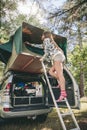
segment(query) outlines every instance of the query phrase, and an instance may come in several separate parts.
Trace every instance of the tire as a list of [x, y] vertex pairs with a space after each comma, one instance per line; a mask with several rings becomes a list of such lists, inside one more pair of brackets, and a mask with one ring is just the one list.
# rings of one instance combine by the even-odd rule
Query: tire
[[49, 113], [46, 114], [38, 115], [36, 119], [37, 122], [40, 123], [44, 123], [46, 121], [48, 114]]

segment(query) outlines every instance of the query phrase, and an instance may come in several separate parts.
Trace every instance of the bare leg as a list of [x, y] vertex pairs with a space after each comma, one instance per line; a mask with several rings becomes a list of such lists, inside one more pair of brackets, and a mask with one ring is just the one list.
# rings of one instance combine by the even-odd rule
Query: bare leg
[[55, 78], [57, 79], [58, 85], [57, 87], [60, 88], [60, 86], [59, 82], [58, 77], [55, 70], [55, 66], [52, 66], [49, 71], [49, 74]]
[[62, 62], [58, 61], [57, 60], [54, 64], [55, 69], [57, 78], [59, 81], [60, 88], [61, 90], [61, 94], [58, 100], [59, 101], [60, 101], [66, 97], [67, 95], [65, 89], [65, 79], [63, 73], [63, 66]]
[[63, 75], [63, 66], [61, 62], [60, 61], [56, 61], [54, 64], [55, 66], [56, 74], [58, 81], [59, 79], [59, 85], [60, 83], [61, 90], [65, 90], [65, 79]]

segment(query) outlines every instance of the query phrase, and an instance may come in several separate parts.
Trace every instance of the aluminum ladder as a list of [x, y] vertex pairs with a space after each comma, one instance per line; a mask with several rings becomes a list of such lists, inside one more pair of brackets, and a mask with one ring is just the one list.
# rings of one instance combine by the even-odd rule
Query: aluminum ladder
[[45, 65], [43, 61], [41, 61], [42, 66], [44, 71], [45, 76], [48, 84], [49, 90], [51, 94], [53, 101], [55, 107], [59, 118], [60, 120], [60, 122], [62, 126], [63, 130], [67, 130], [64, 122], [63, 117], [68, 116], [66, 115], [70, 115], [71, 116], [76, 127], [77, 128], [69, 129], [72, 130], [80, 130], [80, 128], [73, 113], [69, 104], [67, 98], [66, 98], [60, 102], [65, 102], [69, 111], [70, 112], [62, 113], [64, 114], [61, 113], [59, 108], [57, 104], [59, 102], [57, 102], [53, 93], [49, 79], [47, 74]]

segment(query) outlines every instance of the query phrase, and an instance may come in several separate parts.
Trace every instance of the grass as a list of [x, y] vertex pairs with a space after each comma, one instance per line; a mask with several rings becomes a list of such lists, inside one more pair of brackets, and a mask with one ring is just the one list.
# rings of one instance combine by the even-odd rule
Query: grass
[[[47, 120], [43, 123], [36, 123], [38, 122], [34, 120], [34, 121], [26, 119], [27, 118], [22, 118], [10, 119], [6, 121], [1, 121], [0, 124], [0, 130], [62, 130], [62, 128], [58, 117], [57, 116], [56, 110], [54, 108], [53, 111], [50, 113], [49, 114]], [[81, 109], [79, 110], [73, 110], [74, 113], [78, 123], [81, 129], [82, 130], [87, 130], [87, 102], [82, 102], [81, 105]], [[64, 120], [66, 124], [67, 130], [74, 127], [73, 123], [71, 123], [72, 121], [71, 122], [70, 117], [68, 117], [65, 119]], [[61, 109], [62, 111], [66, 111], [66, 109]]]

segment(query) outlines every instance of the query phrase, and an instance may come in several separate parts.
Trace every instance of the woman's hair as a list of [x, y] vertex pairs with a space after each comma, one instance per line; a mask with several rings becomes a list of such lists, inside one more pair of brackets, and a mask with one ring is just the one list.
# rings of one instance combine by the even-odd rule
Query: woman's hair
[[55, 41], [54, 42], [53, 35], [51, 34], [52, 33], [48, 31], [44, 31], [42, 35], [43, 36], [44, 34], [44, 40], [46, 38], [50, 38], [50, 42], [54, 44], [56, 48], [57, 47], [58, 49], [58, 46]]
[[51, 41], [54, 41], [53, 37], [51, 33], [52, 32], [46, 31], [44, 31], [42, 35], [44, 35], [44, 38], [50, 38]]
[[54, 44], [56, 48], [57, 47], [60, 51], [60, 49], [58, 45], [54, 40], [52, 33], [48, 31], [44, 31], [42, 35], [43, 36], [44, 34], [44, 40], [46, 38], [50, 38], [50, 42]]

